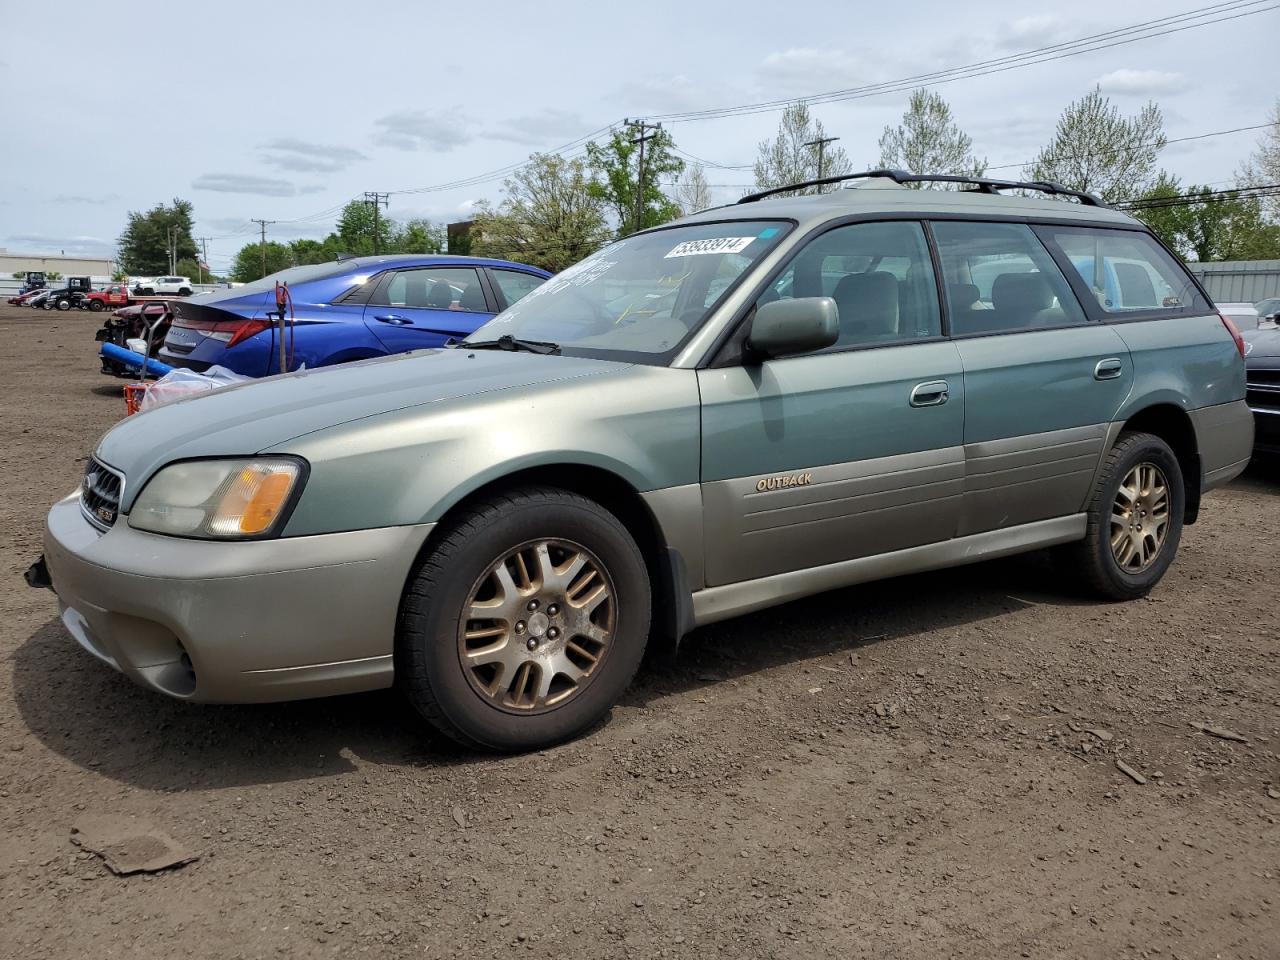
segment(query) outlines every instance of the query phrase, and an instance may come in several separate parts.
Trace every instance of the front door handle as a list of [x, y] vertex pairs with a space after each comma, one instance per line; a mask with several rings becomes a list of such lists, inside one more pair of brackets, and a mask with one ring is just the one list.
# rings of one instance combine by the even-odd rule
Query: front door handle
[[406, 325], [411, 323], [411, 320], [403, 316], [392, 314], [375, 316], [374, 319], [378, 321], [394, 325]]
[[909, 402], [911, 407], [920, 407], [937, 406], [946, 403], [949, 398], [949, 385], [944, 379], [917, 384], [911, 392]]
[[1117, 358], [1108, 358], [1099, 361], [1095, 366], [1094, 375], [1094, 379], [1099, 381], [1115, 379], [1121, 376], [1123, 367], [1121, 360]]

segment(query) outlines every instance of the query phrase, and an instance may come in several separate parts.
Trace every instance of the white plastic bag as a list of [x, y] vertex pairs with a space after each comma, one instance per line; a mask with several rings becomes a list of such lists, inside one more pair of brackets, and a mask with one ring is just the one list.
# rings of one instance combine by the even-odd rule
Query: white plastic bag
[[166, 404], [253, 379], [215, 364], [202, 373], [180, 368], [174, 369], [149, 385], [140, 403], [139, 412], [144, 412]]

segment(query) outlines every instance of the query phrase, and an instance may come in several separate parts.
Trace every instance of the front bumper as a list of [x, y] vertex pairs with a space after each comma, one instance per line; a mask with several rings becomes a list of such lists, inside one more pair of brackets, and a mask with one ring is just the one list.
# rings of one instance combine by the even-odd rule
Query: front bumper
[[1280, 408], [1272, 408], [1254, 407], [1253, 411], [1255, 422], [1255, 442], [1254, 447], [1257, 452], [1269, 454], [1280, 454]]
[[252, 542], [205, 542], [150, 534], [128, 528], [126, 516], [104, 534], [83, 518], [76, 495], [57, 503], [49, 513], [45, 534], [45, 558], [65, 626], [83, 648], [139, 684], [177, 698], [201, 702], [263, 702], [332, 695], [388, 687], [392, 681], [395, 625], [401, 594], [414, 561], [432, 526], [428, 524]]

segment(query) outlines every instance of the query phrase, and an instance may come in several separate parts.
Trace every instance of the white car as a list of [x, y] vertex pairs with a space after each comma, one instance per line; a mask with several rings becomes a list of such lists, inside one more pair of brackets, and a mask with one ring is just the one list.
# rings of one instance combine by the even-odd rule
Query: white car
[[133, 289], [134, 293], [145, 296], [150, 295], [169, 295], [190, 296], [193, 291], [190, 278], [181, 276], [160, 276], [150, 280], [136, 280]]
[[1229, 318], [1235, 325], [1237, 329], [1241, 331], [1256, 329], [1260, 326], [1260, 317], [1259, 312], [1253, 304], [1237, 302], [1217, 303], [1219, 312]]

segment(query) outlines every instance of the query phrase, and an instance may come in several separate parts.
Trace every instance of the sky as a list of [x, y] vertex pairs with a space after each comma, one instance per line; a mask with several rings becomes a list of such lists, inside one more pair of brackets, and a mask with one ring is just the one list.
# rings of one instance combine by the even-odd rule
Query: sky
[[[258, 238], [253, 218], [273, 219], [268, 238], [323, 237], [343, 203], [368, 191], [390, 192], [389, 216], [463, 220], [477, 201], [501, 199], [502, 176], [461, 188], [423, 189], [502, 170], [622, 120], [789, 99], [893, 81], [1020, 53], [1210, 6], [1205, 2], [964, 3], [924, 0], [898, 6], [865, 3], [660, 0], [618, 5], [599, 2], [481, 3], [218, 0], [198, 6], [136, 0], [59, 0], [41, 9], [84, 57], [32, 26], [27, 4], [0, 0], [8, 40], [0, 48], [0, 246], [17, 253], [111, 255], [128, 214], [179, 197], [192, 201], [213, 270], [224, 273], [241, 245]], [[1170, 139], [1262, 124], [1277, 95], [1275, 40], [1280, 34], [1278, 9], [1153, 38], [936, 86], [997, 176], [1015, 176], [1049, 138], [1062, 108], [1097, 84], [1127, 114], [1153, 99], [1161, 105]], [[778, 125], [780, 107], [746, 115], [665, 123], [681, 151], [726, 167], [749, 165]], [[909, 90], [813, 105], [813, 112], [858, 168], [875, 166], [882, 129], [900, 119]], [[1256, 130], [1169, 144], [1159, 162], [1187, 182], [1227, 185], [1260, 134]], [[732, 202], [751, 184], [751, 170], [706, 168], [717, 202]]]

